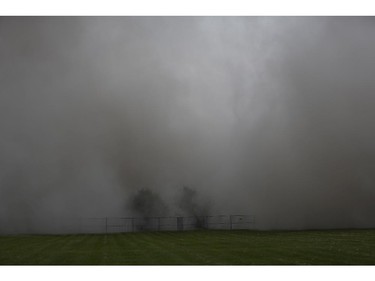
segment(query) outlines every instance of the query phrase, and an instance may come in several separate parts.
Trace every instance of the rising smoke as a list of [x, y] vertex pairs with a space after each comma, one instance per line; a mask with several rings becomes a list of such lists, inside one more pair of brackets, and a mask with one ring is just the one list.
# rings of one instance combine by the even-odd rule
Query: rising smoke
[[[0, 25], [0, 232], [36, 232], [47, 228], [51, 219], [67, 222], [72, 218], [95, 216], [130, 216], [154, 209], [145, 203], [157, 201], [164, 213], [178, 215], [194, 205], [193, 196], [204, 198], [202, 211], [214, 214], [254, 214], [259, 228], [295, 228], [374, 227], [375, 203], [375, 132], [373, 128], [375, 96], [375, 22], [373, 18], [351, 18], [193, 17], [57, 18], [41, 17], [12, 18], [2, 17]], [[193, 205], [185, 205], [179, 200], [185, 196]], [[197, 195], [182, 189], [184, 185], [191, 187]]]

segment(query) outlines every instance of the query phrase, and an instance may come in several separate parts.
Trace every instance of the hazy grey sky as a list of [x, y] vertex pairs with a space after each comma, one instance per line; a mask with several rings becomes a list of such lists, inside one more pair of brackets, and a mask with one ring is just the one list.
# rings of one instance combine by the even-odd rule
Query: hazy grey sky
[[375, 20], [371, 17], [125, 17], [76, 17], [20, 17], [16, 18], [2, 17], [0, 21], [0, 223], [3, 228], [22, 229], [43, 227], [43, 221], [50, 217], [121, 216], [135, 215], [130, 203], [140, 189], [150, 189], [167, 203], [170, 214], [181, 214], [176, 202], [183, 185], [193, 188], [212, 214], [255, 214], [259, 228], [374, 227], [375, 203], [375, 133], [373, 123], [375, 119]]

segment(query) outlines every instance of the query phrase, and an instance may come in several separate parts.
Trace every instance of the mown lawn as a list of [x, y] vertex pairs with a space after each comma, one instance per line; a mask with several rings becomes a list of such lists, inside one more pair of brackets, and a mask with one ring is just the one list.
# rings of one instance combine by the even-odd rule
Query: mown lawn
[[210, 231], [162, 232], [153, 232], [99, 235], [39, 235], [17, 236], [0, 236], [0, 264], [5, 265], [65, 265], [162, 265], [260, 265], [305, 264], [309, 265], [368, 264], [375, 265], [375, 230], [301, 231], [270, 232], [262, 231]]

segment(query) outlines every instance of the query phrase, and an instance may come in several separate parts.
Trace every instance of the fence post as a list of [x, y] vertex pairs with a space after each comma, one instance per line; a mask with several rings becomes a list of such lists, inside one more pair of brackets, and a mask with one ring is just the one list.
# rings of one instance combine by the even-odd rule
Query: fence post
[[230, 220], [230, 230], [232, 230], [232, 215], [229, 216]]
[[105, 221], [106, 235], [108, 232], [108, 219], [106, 216]]
[[136, 232], [135, 231], [134, 218], [131, 218], [132, 224], [132, 232]]
[[177, 231], [182, 231], [183, 229], [183, 217], [176, 217], [176, 225]]
[[158, 217], [158, 231], [160, 231], [160, 217]]

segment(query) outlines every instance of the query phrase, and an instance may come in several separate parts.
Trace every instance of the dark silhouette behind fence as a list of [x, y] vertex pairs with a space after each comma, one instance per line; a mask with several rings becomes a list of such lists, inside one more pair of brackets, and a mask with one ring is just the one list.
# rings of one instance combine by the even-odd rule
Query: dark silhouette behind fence
[[111, 217], [101, 218], [91, 218], [81, 219], [80, 230], [81, 233], [122, 233], [129, 232], [152, 231], [179, 231], [203, 229], [220, 229], [224, 230], [245, 229], [254, 229], [255, 225], [255, 217], [248, 215], [221, 215], [219, 216], [215, 216], [167, 217], [135, 217], [115, 218]]

